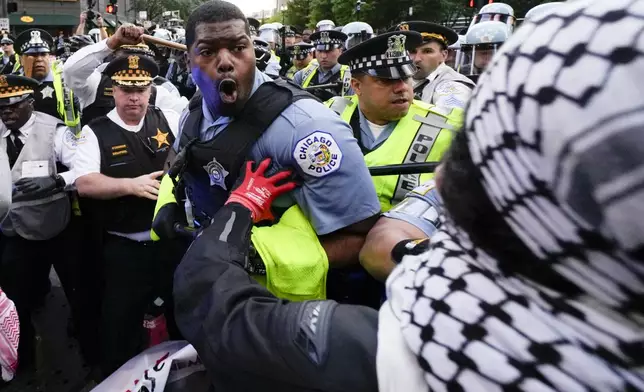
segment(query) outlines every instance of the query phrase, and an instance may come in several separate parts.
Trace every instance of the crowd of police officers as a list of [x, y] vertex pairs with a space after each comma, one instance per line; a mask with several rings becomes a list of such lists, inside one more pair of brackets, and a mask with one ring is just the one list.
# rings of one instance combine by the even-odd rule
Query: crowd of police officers
[[[102, 30], [99, 39], [83, 34], [54, 39], [44, 30], [30, 29], [15, 37], [3, 35], [0, 86], [0, 155], [6, 154], [12, 183], [12, 205], [0, 229], [0, 285], [17, 306], [20, 322], [19, 371], [30, 371], [36, 364], [31, 312], [41, 306], [50, 286], [49, 273], [53, 264], [72, 309], [72, 327], [86, 360], [100, 369], [99, 378], [109, 375], [146, 346], [141, 329], [145, 310], [157, 299], [162, 297], [171, 340], [195, 336], [189, 325], [196, 313], [175, 324], [172, 297], [173, 274], [194, 237], [210, 226], [218, 210], [229, 203], [230, 192], [257, 173], [244, 162], [269, 160], [263, 168], [270, 175], [287, 170], [297, 177], [298, 187], [288, 195], [274, 195], [273, 212], [254, 217], [248, 253], [241, 266], [277, 297], [293, 300], [328, 299], [378, 308], [382, 299], [382, 283], [392, 269], [391, 246], [374, 252], [360, 248], [382, 212], [413, 225], [428, 237], [437, 224], [437, 217], [418, 213], [417, 203], [402, 203], [407, 194], [433, 178], [430, 170], [370, 177], [369, 167], [440, 161], [461, 121], [463, 112], [478, 76], [513, 30], [516, 20], [511, 7], [498, 2], [482, 8], [463, 37], [447, 27], [423, 21], [402, 21], [378, 36], [367, 23], [356, 21], [340, 27], [329, 20], [320, 21], [312, 31], [274, 23], [263, 25], [249, 17], [250, 41], [199, 30], [200, 16], [191, 15], [185, 36], [158, 29], [151, 35], [188, 46], [189, 52], [143, 42], [141, 26], [123, 25], [110, 37]], [[212, 53], [227, 45], [229, 55], [214, 64]], [[247, 194], [232, 199], [252, 207]], [[219, 22], [232, 22], [206, 14]]]

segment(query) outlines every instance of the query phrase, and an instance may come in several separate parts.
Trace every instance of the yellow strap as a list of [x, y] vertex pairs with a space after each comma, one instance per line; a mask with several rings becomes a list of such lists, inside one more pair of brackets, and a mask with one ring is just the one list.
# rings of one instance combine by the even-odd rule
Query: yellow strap
[[[161, 180], [157, 202], [155, 206], [153, 218], [153, 223], [159, 210], [164, 206], [171, 203], [177, 203], [174, 194], [174, 183], [168, 175], [164, 175]], [[151, 229], [151, 237], [152, 241], [159, 241], [160, 237]]]

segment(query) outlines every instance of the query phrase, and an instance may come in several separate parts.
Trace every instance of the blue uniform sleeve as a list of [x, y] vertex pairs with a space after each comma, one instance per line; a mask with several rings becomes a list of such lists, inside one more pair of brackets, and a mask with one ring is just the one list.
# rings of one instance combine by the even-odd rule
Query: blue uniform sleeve
[[384, 214], [385, 217], [401, 220], [411, 224], [424, 232], [429, 237], [433, 234], [440, 225], [440, 216], [442, 212], [442, 202], [439, 194], [435, 186], [434, 180], [429, 180], [406, 195], [405, 199], [393, 208]]
[[302, 78], [303, 75], [303, 71], [301, 70], [296, 72], [293, 78], [293, 82], [298, 85], [301, 86], [303, 81]]
[[[255, 159], [260, 159], [268, 156], [277, 158], [278, 168], [291, 167], [301, 178], [304, 183], [292, 193], [293, 198], [310, 220], [318, 235], [328, 234], [378, 214], [381, 208], [362, 153], [350, 128], [338, 115], [317, 101], [306, 99], [295, 102], [284, 111], [267, 130], [255, 149]], [[290, 140], [286, 136], [288, 131], [291, 135]]]
[[175, 152], [179, 152], [180, 139], [185, 122], [189, 113], [189, 111], [188, 107], [186, 107], [181, 114], [179, 121], [179, 126], [177, 134], [175, 141], [173, 145], [173, 150], [174, 148]]

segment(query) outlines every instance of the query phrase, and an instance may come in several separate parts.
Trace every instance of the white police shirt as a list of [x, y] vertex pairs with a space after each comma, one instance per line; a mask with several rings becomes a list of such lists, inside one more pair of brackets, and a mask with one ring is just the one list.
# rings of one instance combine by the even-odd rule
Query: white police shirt
[[[472, 89], [463, 83], [453, 80], [446, 79], [441, 81], [436, 85], [432, 82], [444, 73], [449, 72], [447, 64], [442, 63], [427, 77], [428, 83], [424, 88], [421, 95], [421, 101], [432, 104], [436, 106], [449, 109], [454, 108], [464, 108], [468, 102], [472, 93]], [[425, 80], [418, 81], [414, 81], [414, 88]]]
[[[54, 150], [56, 161], [66, 166], [69, 170], [58, 174], [64, 179], [66, 184], [65, 189], [69, 190], [73, 189], [73, 185], [76, 178], [74, 167], [75, 157], [77, 149], [77, 139], [72, 130], [63, 124], [59, 124], [56, 129], [56, 133], [54, 137]], [[31, 132], [38, 131], [34, 129], [36, 117], [35, 111], [29, 119], [19, 130], [18, 137], [23, 144], [25, 144]], [[2, 138], [12, 138], [12, 132], [3, 125], [0, 131]], [[59, 122], [59, 120], [53, 117], [43, 113], [37, 113], [41, 116], [46, 116], [52, 119], [52, 121]], [[10, 139], [5, 141], [9, 143]]]
[[[293, 168], [303, 180], [303, 184], [288, 195], [276, 200], [275, 204], [281, 207], [288, 207], [296, 203], [310, 220], [318, 235], [328, 234], [378, 214], [381, 209], [372, 180], [365, 163], [364, 157], [349, 125], [334, 112], [316, 100], [302, 98], [288, 106], [267, 129], [250, 150], [251, 159], [258, 161], [268, 157], [272, 159], [269, 175], [280, 169]], [[204, 101], [202, 105], [204, 115], [200, 131], [200, 140], [205, 141], [210, 140], [225, 129], [232, 119], [224, 117], [213, 118]], [[273, 82], [271, 78], [256, 69], [252, 93], [256, 91], [261, 84]], [[325, 149], [327, 158], [321, 161], [314, 161], [315, 152]], [[188, 110], [182, 114], [181, 125], [186, 121]], [[176, 137], [175, 151], [178, 147], [180, 138]]]
[[[101, 152], [98, 140], [94, 132], [89, 125], [85, 125], [82, 130], [77, 140], [77, 146], [74, 165], [77, 179], [85, 175], [101, 172]], [[135, 133], [140, 131], [143, 126], [145, 117], [136, 125], [128, 125], [120, 118], [115, 107], [106, 116], [116, 124], [126, 130]], [[177, 137], [178, 132], [179, 116], [175, 111], [166, 109], [162, 111], [167, 121], [174, 136]]]
[[[63, 70], [64, 80], [78, 98], [82, 109], [84, 109], [93, 103], [96, 99], [97, 90], [101, 80], [102, 72], [107, 65], [103, 60], [113, 52], [107, 45], [107, 40], [103, 40], [95, 44], [84, 47], [79, 50], [75, 53], [65, 62]], [[157, 88], [156, 100], [153, 104], [161, 109], [171, 109], [180, 114], [188, 104], [187, 98], [180, 96], [178, 90], [170, 82], [166, 82], [161, 86], [165, 88]]]

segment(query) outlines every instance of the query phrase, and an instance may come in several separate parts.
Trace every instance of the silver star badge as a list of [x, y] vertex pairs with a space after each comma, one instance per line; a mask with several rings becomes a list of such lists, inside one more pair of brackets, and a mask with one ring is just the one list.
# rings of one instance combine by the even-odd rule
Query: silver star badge
[[50, 86], [47, 86], [41, 90], [42, 98], [53, 98], [53, 94], [55, 90]]
[[183, 78], [183, 75], [179, 75], [177, 79], [178, 82], [182, 82]]

